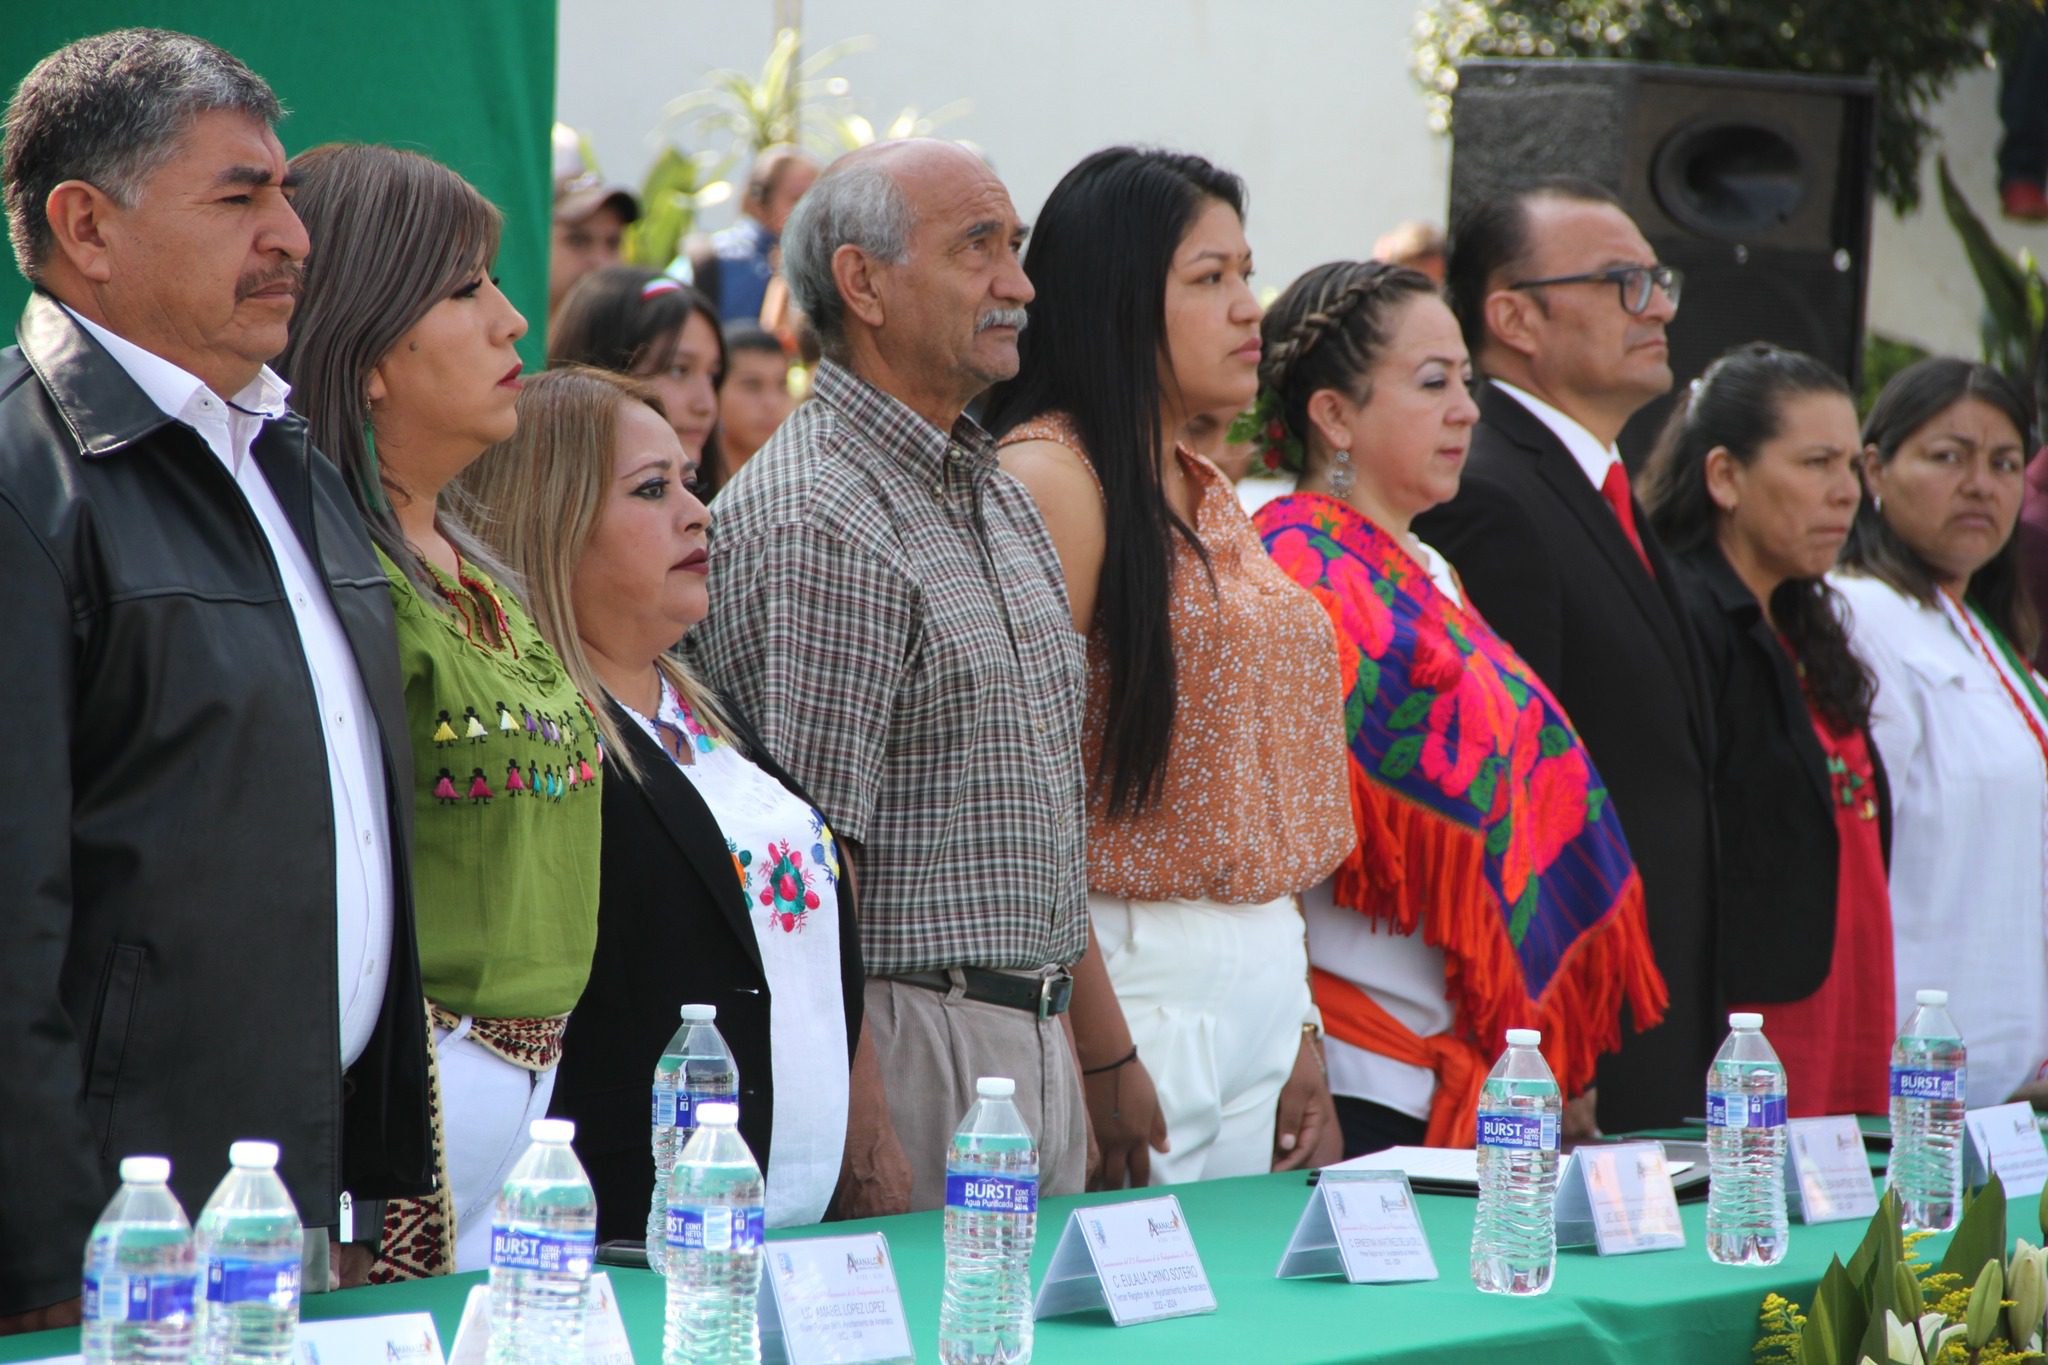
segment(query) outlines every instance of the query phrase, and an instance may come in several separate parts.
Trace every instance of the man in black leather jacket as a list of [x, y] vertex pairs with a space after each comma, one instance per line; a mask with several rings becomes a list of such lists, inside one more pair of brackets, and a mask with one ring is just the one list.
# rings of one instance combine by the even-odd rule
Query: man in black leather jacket
[[77, 1321], [82, 1249], [125, 1154], [168, 1154], [176, 1193], [195, 1218], [238, 1138], [274, 1139], [320, 1275], [345, 1190], [358, 1202], [427, 1190], [431, 1183], [423, 1011], [409, 891], [410, 770], [391, 612], [383, 575], [336, 471], [313, 447], [265, 361], [283, 348], [307, 241], [288, 199], [275, 96], [228, 53], [183, 35], [131, 29], [75, 42], [35, 68], [9, 105], [2, 177], [16, 260], [37, 289], [0, 364], [0, 692], [10, 735], [0, 818], [0, 1333]]

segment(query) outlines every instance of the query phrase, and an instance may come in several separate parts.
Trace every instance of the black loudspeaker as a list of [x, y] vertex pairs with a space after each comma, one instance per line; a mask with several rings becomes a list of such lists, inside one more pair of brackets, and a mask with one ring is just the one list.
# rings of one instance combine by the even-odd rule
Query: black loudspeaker
[[[1451, 213], [1521, 181], [1556, 175], [1582, 176], [1612, 189], [1661, 259], [1686, 275], [1681, 308], [1669, 331], [1675, 392], [1731, 346], [1758, 339], [1807, 352], [1859, 382], [1873, 187], [1876, 86], [1863, 78], [1819, 78], [1605, 60], [1471, 61], [1460, 66], [1452, 121]], [[1670, 395], [1639, 412], [1622, 434], [1621, 448], [1632, 469], [1641, 464], [1673, 403]]]

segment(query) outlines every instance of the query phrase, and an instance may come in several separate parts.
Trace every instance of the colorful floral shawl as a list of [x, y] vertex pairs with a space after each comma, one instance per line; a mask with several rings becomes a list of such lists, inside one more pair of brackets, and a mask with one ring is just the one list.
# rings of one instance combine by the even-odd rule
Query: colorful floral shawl
[[[1579, 736], [1546, 686], [1478, 614], [1450, 600], [1398, 543], [1349, 505], [1319, 494], [1296, 494], [1264, 505], [1254, 521], [1273, 560], [1314, 594], [1335, 625], [1359, 844], [1336, 874], [1335, 901], [1444, 949], [1454, 1032], [1467, 1055], [1451, 1070], [1472, 1100], [1509, 1027], [1542, 1028], [1544, 1051], [1568, 1095], [1591, 1082], [1595, 1058], [1619, 1043], [1619, 1007], [1626, 999], [1639, 1030], [1661, 1019], [1667, 993], [1651, 957], [1640, 881], [1618, 819]], [[1439, 1110], [1432, 1115], [1432, 1135], [1471, 1144], [1470, 1126], [1438, 1134], [1437, 1116], [1465, 1108], [1463, 1095], [1445, 1093], [1446, 1067], [1439, 1066]], [[1356, 987], [1318, 972], [1318, 1000], [1330, 982], [1364, 998]]]

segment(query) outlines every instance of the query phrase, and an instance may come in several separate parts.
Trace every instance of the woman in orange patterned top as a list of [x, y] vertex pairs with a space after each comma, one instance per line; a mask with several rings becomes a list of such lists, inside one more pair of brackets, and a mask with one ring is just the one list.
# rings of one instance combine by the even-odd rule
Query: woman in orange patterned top
[[1083, 746], [1092, 781], [1088, 838], [1093, 939], [1076, 977], [1074, 1031], [1106, 1186], [1157, 1184], [1297, 1167], [1335, 1156], [1338, 1138], [1319, 1051], [1319, 1019], [1309, 998], [1299, 891], [1324, 879], [1352, 846], [1334, 642], [1318, 606], [1268, 560], [1226, 477], [1180, 439], [1197, 414], [1245, 408], [1256, 390], [1260, 342], [1239, 179], [1197, 157], [1112, 147], [1076, 165], [1048, 198], [1024, 264], [1035, 288], [1017, 376], [992, 392], [987, 424], [1005, 440], [1004, 466], [1033, 492], [1063, 564], [1075, 626], [1090, 644]]

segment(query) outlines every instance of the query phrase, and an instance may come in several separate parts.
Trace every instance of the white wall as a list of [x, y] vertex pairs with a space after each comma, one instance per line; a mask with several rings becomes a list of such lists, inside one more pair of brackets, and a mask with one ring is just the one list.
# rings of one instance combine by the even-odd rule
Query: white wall
[[[1263, 284], [1278, 287], [1319, 261], [1366, 253], [1378, 233], [1407, 217], [1442, 218], [1449, 144], [1427, 130], [1424, 100], [1409, 71], [1410, 31], [1416, 0], [1036, 0], [997, 6], [945, 0], [805, 0], [802, 17], [810, 50], [850, 36], [873, 35], [877, 46], [835, 66], [878, 124], [908, 104], [927, 112], [963, 98], [972, 106], [939, 132], [980, 144], [1003, 175], [1022, 214], [1030, 218], [1063, 171], [1087, 152], [1118, 141], [1153, 142], [1201, 152], [1247, 178], [1252, 198], [1249, 228]], [[636, 183], [659, 145], [648, 137], [669, 97], [700, 87], [710, 67], [757, 68], [773, 36], [771, 0], [561, 0], [558, 117], [586, 131], [611, 176]], [[1868, 316], [1873, 327], [1935, 348], [1975, 355], [1979, 296], [1952, 230], [1939, 209], [1930, 158], [1922, 213], [1903, 223], [1879, 205]], [[1959, 181], [2003, 242], [2048, 256], [2048, 230], [1997, 219], [1991, 160], [1997, 135], [1995, 78], [1987, 71], [1958, 82], [1936, 118]]]

